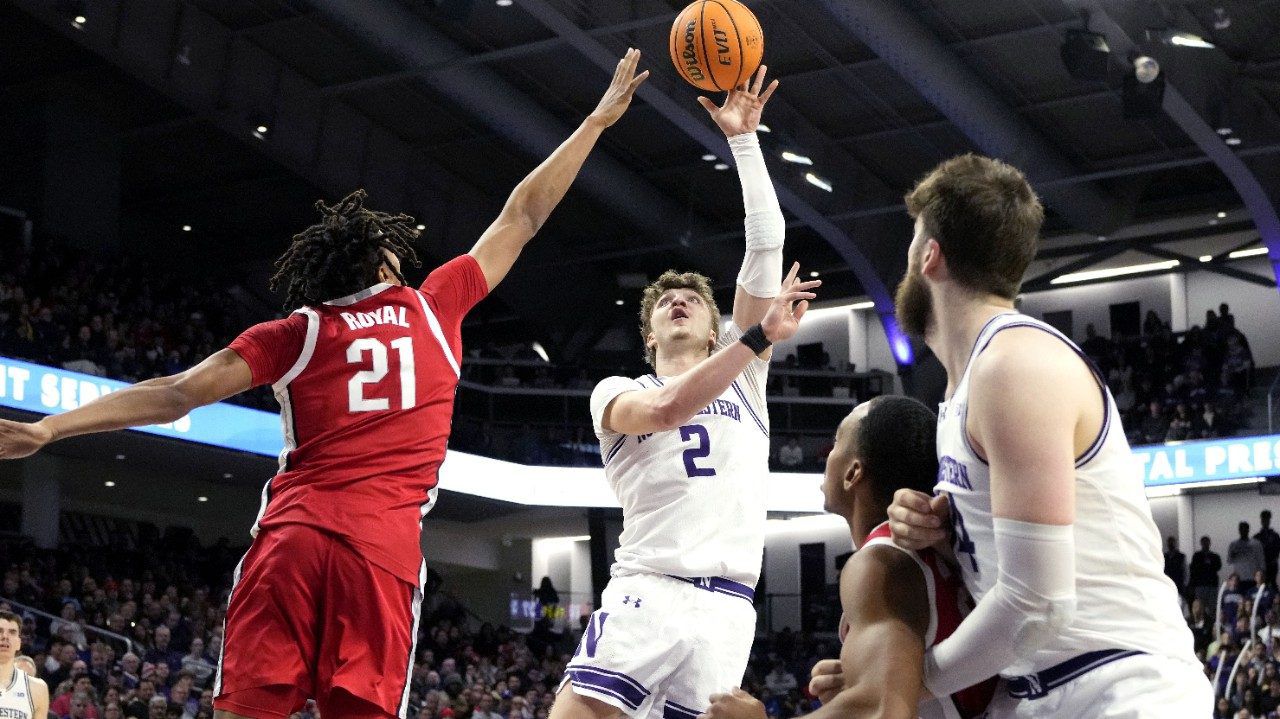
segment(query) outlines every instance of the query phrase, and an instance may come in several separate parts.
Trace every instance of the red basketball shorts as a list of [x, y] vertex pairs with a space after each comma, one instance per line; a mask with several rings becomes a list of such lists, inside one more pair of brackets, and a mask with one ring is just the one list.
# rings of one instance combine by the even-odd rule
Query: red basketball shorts
[[336, 536], [308, 526], [294, 524], [262, 530], [237, 568], [227, 613], [223, 649], [214, 690], [215, 708], [264, 719], [284, 718], [302, 708], [309, 697], [315, 699], [323, 716], [331, 702], [349, 703], [349, 698], [331, 696], [338, 688], [392, 716], [404, 716], [422, 596], [419, 588], [368, 562]]

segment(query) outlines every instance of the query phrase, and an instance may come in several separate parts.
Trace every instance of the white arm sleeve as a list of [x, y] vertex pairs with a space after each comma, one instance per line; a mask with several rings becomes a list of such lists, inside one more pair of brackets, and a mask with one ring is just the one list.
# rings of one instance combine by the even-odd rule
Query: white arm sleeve
[[926, 652], [924, 684], [935, 697], [944, 697], [986, 680], [1027, 657], [1050, 640], [1073, 620], [1076, 606], [1075, 581], [1075, 550], [1072, 526], [1048, 525], [994, 518], [994, 531], [998, 571], [997, 581], [952, 635]]
[[745, 212], [746, 253], [737, 281], [753, 297], [768, 298], [777, 296], [782, 280], [782, 249], [785, 236], [785, 221], [763, 157], [758, 138], [754, 132], [730, 137], [728, 141], [736, 162], [742, 188]]

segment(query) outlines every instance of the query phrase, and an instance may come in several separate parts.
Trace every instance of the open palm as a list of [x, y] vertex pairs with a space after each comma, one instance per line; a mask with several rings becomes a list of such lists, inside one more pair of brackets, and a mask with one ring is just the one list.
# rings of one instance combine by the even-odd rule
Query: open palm
[[754, 132], [759, 127], [763, 108], [779, 84], [776, 79], [765, 88], [766, 66], [762, 65], [752, 80], [727, 93], [723, 106], [718, 106], [706, 97], [698, 96], [698, 101], [708, 112], [727, 137]]

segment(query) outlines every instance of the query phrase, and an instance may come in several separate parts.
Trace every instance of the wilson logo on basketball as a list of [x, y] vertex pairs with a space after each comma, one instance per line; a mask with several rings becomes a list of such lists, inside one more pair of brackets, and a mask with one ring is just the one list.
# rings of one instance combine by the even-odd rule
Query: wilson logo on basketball
[[717, 52], [719, 64], [727, 66], [733, 64], [733, 60], [730, 54], [728, 33], [720, 29], [714, 21], [711, 22], [714, 40], [717, 47]]
[[681, 55], [685, 64], [686, 71], [691, 79], [698, 81], [703, 81], [705, 77], [699, 65], [695, 44], [695, 37], [697, 24], [697, 20], [690, 20], [687, 24], [684, 36], [684, 49]]

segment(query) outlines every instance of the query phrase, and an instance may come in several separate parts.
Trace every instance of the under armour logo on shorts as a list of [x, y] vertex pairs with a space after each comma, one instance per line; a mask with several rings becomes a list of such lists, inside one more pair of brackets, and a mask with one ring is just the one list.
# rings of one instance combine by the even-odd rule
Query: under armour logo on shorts
[[639, 608], [641, 605], [641, 598], [637, 597], [633, 600], [630, 595], [625, 595], [623, 599], [623, 604], [630, 604], [636, 608]]

